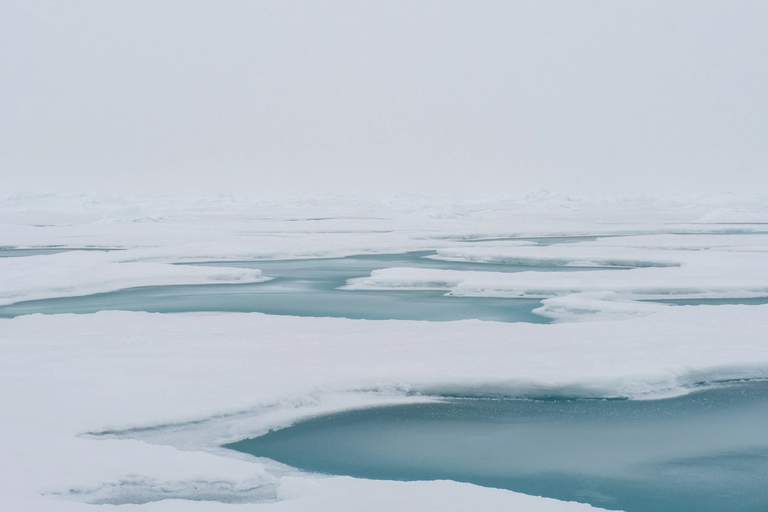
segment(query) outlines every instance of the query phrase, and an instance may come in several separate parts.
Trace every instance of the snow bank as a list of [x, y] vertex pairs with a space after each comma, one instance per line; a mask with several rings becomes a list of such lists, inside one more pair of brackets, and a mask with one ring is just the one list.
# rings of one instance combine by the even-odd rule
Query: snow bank
[[94, 252], [62, 253], [50, 255], [0, 259], [0, 273], [2, 277], [0, 289], [0, 305], [29, 300], [89, 294], [139, 286], [220, 283], [253, 283], [267, 280], [258, 269], [182, 266], [147, 262], [127, 261], [131, 256], [126, 250], [106, 253]]

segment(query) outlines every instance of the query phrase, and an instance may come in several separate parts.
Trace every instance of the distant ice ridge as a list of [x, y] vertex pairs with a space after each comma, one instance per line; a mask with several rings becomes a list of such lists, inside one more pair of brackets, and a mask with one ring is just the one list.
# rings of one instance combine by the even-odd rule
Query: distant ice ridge
[[0, 198], [0, 245], [27, 246], [54, 245], [77, 246], [186, 248], [175, 255], [222, 255], [291, 252], [282, 242], [293, 238], [310, 237], [302, 246], [307, 252], [333, 249], [336, 244], [346, 245], [340, 234], [364, 237], [358, 247], [375, 247], [388, 238], [391, 248], [408, 239], [455, 237], [467, 238], [614, 233], [654, 233], [674, 231], [746, 232], [767, 229], [759, 224], [738, 224], [742, 222], [768, 222], [768, 200], [764, 197], [749, 198], [726, 196], [685, 199], [661, 199], [656, 197], [588, 198], [540, 192], [492, 199], [458, 201], [451, 199], [438, 200], [411, 195], [375, 200], [356, 197], [332, 197], [275, 199], [224, 196], [209, 197], [161, 196], [95, 197], [83, 195], [8, 195]]

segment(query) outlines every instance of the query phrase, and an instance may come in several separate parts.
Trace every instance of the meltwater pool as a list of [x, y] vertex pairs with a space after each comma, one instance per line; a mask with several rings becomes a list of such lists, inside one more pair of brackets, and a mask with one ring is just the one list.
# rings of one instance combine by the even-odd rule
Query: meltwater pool
[[350, 256], [342, 258], [290, 260], [230, 261], [194, 263], [198, 265], [257, 268], [273, 279], [267, 282], [248, 284], [218, 284], [140, 287], [90, 295], [27, 301], [0, 307], [0, 318], [36, 313], [90, 313], [103, 310], [121, 310], [169, 313], [203, 311], [256, 312], [285, 315], [368, 319], [445, 320], [472, 319], [542, 323], [549, 320], [532, 312], [541, 304], [538, 300], [471, 297], [447, 297], [443, 292], [425, 291], [347, 291], [338, 289], [350, 278], [367, 276], [374, 269], [400, 266], [510, 272], [525, 271], [560, 272], [586, 269], [576, 267], [540, 266], [532, 267], [519, 265], [452, 262], [429, 259], [435, 251], [420, 251], [399, 254]]
[[768, 508], [768, 382], [747, 382], [722, 385], [675, 398], [648, 400], [550, 398], [546, 399], [449, 399], [436, 403], [384, 407], [342, 413], [306, 420], [288, 428], [228, 445], [232, 449], [275, 460], [307, 471], [372, 479], [415, 480], [449, 479], [566, 500], [585, 502], [601, 507], [636, 512], [765, 512]]

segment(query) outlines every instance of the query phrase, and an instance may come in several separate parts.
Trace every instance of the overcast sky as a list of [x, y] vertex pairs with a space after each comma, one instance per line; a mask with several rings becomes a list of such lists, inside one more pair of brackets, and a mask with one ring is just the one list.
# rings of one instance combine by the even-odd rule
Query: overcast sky
[[768, 0], [648, 0], [360, 1], [225, 0], [77, 1], [2, 0], [0, 8], [0, 192], [51, 190], [98, 192], [144, 191], [289, 192], [457, 192], [472, 195], [547, 188], [578, 193], [598, 190], [612, 193], [768, 190]]

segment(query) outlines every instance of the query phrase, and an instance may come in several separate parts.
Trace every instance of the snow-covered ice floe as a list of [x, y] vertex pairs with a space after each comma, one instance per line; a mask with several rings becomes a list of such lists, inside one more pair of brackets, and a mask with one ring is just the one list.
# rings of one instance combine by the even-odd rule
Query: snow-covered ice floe
[[130, 250], [109, 252], [70, 252], [48, 255], [0, 259], [0, 275], [3, 279], [0, 289], [0, 305], [29, 300], [90, 294], [138, 286], [219, 283], [253, 283], [267, 280], [258, 269], [221, 268], [196, 266], [182, 266], [131, 260]]
[[[93, 510], [80, 503], [138, 503], [167, 498], [207, 500], [189, 509], [215, 510], [230, 502], [263, 501], [266, 510], [313, 508], [347, 491], [335, 510], [356, 510], [369, 500], [369, 489], [392, 495], [379, 506], [402, 504], [411, 508], [429, 504], [427, 488], [440, 489], [438, 500], [461, 496], [480, 507], [538, 507], [542, 510], [580, 510], [586, 507], [449, 483], [413, 484], [374, 483], [293, 473], [270, 462], [223, 455], [218, 445], [287, 424], [306, 416], [352, 407], [376, 406], [384, 401], [424, 399], [443, 394], [512, 395], [565, 393], [583, 396], [628, 396], [637, 398], [679, 393], [700, 382], [738, 378], [768, 377], [768, 306], [679, 308], [623, 321], [542, 325], [468, 321], [446, 323], [292, 318], [253, 314], [188, 314], [170, 315], [118, 312], [78, 315], [29, 316], [0, 321], [2, 351], [0, 393], [7, 417], [0, 440], [6, 460], [3, 497], [12, 508], [31, 510]], [[153, 503], [153, 510], [175, 510], [172, 500]], [[463, 510], [462, 505], [446, 503], [446, 510]]]
[[[561, 320], [600, 319], [593, 322], [564, 322], [548, 325], [471, 321], [444, 322], [370, 321], [228, 313], [163, 314], [110, 312], [82, 315], [30, 315], [0, 321], [0, 398], [3, 408], [0, 492], [4, 509], [26, 511], [149, 510], [155, 511], [312, 510], [477, 510], [588, 511], [593, 507], [454, 482], [389, 482], [306, 474], [264, 459], [256, 459], [220, 448], [222, 444], [283, 427], [307, 417], [353, 408], [434, 400], [444, 396], [565, 396], [651, 398], [680, 394], [715, 381], [768, 378], [768, 305], [675, 307], [636, 300], [677, 297], [754, 297], [768, 292], [765, 257], [768, 247], [764, 224], [711, 224], [717, 222], [766, 221], [766, 202], [612, 202], [590, 203], [544, 195], [460, 205], [409, 199], [389, 202], [336, 201], [256, 202], [220, 198], [207, 201], [119, 198], [96, 202], [79, 196], [11, 197], [0, 200], [0, 246], [123, 248], [113, 252], [77, 251], [0, 260], [0, 303], [79, 295], [137, 286], [256, 282], [268, 278], [254, 268], [174, 265], [170, 263], [220, 260], [328, 257], [427, 249], [456, 261], [524, 261], [527, 265], [610, 266], [622, 269], [559, 273], [535, 272], [501, 273], [414, 269], [385, 269], [349, 283], [349, 287], [428, 288], [458, 294], [543, 297], [542, 313]], [[576, 235], [567, 245], [537, 245], [521, 238]]]

